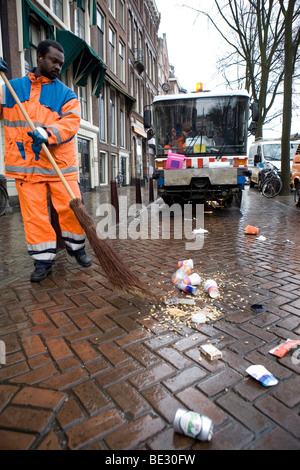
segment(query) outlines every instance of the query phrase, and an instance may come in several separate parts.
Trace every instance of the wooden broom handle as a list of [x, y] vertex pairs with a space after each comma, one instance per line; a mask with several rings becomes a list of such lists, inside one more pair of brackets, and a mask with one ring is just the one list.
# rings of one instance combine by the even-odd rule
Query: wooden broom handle
[[[33, 123], [25, 109], [11, 85], [3, 71], [0, 71], [1, 77], [5, 83], [11, 94], [15, 100], [24, 117], [32, 131], [36, 129]], [[76, 197], [68, 184], [66, 180], [45, 143], [42, 143], [42, 147], [46, 155], [50, 161], [60, 179], [72, 200], [77, 198]]]

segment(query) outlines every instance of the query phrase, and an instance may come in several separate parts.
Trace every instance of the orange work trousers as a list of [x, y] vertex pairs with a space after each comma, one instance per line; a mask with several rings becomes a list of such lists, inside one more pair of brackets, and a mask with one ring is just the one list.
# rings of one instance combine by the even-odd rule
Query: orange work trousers
[[[32, 183], [16, 179], [16, 187], [18, 192], [21, 211], [23, 220], [28, 252], [34, 261], [35, 268], [48, 266], [54, 264], [56, 256], [57, 237], [54, 229], [51, 224], [48, 209], [48, 190], [53, 206], [57, 213], [62, 235], [65, 242], [67, 251], [71, 252], [84, 249], [85, 243], [85, 233], [69, 204], [69, 196], [61, 181]], [[80, 188], [77, 181], [67, 181], [70, 187], [76, 197], [81, 198]]]

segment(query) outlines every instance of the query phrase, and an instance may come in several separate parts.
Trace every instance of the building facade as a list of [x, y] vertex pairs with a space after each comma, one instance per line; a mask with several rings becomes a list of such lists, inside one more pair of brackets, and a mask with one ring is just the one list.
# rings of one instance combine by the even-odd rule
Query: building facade
[[[130, 185], [137, 178], [145, 179], [151, 176], [154, 163], [153, 139], [149, 140], [143, 125], [143, 109], [151, 104], [155, 95], [162, 92], [160, 75], [166, 82], [169, 71], [165, 36], [162, 43], [158, 36], [160, 15], [154, 0], [0, 0], [0, 54], [9, 65], [7, 75], [9, 79], [25, 75], [31, 68], [36, 66], [36, 49], [39, 42], [47, 38], [56, 39], [65, 49], [65, 62], [60, 79], [75, 91], [81, 103], [82, 118], [80, 128], [76, 137], [78, 152], [78, 161], [80, 180], [83, 193], [102, 186], [109, 185], [111, 180], [122, 174], [123, 184]], [[4, 174], [3, 149], [4, 151], [3, 125], [0, 121], [0, 173]], [[14, 181], [8, 181], [9, 196], [16, 195]]]

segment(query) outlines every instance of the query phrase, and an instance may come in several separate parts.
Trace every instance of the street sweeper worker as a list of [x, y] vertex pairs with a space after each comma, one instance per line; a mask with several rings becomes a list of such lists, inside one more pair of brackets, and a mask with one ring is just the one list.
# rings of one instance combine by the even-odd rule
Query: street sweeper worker
[[[46, 144], [76, 198], [81, 198], [80, 188], [78, 182], [78, 172], [75, 143], [75, 136], [80, 126], [80, 103], [75, 93], [58, 79], [64, 62], [64, 51], [60, 44], [52, 40], [44, 40], [37, 47], [37, 67], [33, 69], [24, 77], [9, 81], [36, 128], [32, 131], [5, 84], [0, 89], [0, 117], [4, 122], [5, 146], [5, 171], [6, 177], [15, 179], [23, 221], [28, 251], [34, 262], [34, 268], [30, 280], [35, 283], [43, 280], [51, 273], [56, 257], [56, 233], [49, 220], [48, 207], [48, 192], [59, 219], [59, 223], [68, 254], [76, 259], [79, 265], [88, 268], [92, 263], [85, 251], [85, 233], [69, 204], [70, 199], [66, 190], [55, 170], [42, 148], [42, 143]], [[7, 64], [0, 57], [0, 71], [7, 72]]]

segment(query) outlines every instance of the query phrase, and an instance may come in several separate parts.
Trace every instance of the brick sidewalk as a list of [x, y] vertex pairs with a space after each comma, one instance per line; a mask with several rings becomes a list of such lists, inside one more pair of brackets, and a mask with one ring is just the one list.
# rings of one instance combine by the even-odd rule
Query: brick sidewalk
[[[29, 280], [32, 264], [26, 252], [21, 216], [18, 212], [1, 218], [0, 307], [0, 340], [4, 341], [7, 349], [7, 364], [0, 366], [0, 449], [62, 449], [195, 451], [205, 449], [300, 449], [300, 366], [291, 353], [280, 359], [268, 353], [270, 349], [286, 339], [300, 339], [300, 255], [296, 248], [299, 244], [300, 212], [293, 205], [292, 196], [267, 200], [254, 189], [247, 188], [244, 193], [242, 209], [205, 215], [205, 243], [201, 250], [185, 251], [185, 240], [111, 240], [112, 244], [134, 272], [166, 295], [178, 294], [169, 281], [179, 259], [193, 258], [196, 271], [205, 279], [213, 277], [217, 280], [221, 295], [213, 301], [201, 289], [196, 301], [198, 307], [208, 307], [218, 313], [213, 320], [196, 326], [190, 321], [187, 308], [185, 317], [172, 317], [163, 303], [153, 305], [131, 295], [113, 291], [93, 253], [87, 249], [94, 262], [91, 268], [82, 269], [61, 250], [52, 274], [39, 284], [31, 284]], [[187, 408], [209, 416], [214, 424], [214, 435], [210, 443], [197, 441], [173, 432], [173, 420], [177, 408]], [[251, 364], [263, 364], [279, 381], [274, 387], [264, 387], [245, 372]], [[200, 353], [199, 346], [209, 341], [224, 354], [221, 360], [212, 363]], [[95, 221], [98, 202], [107, 202], [98, 192], [85, 195], [86, 208]], [[265, 242], [243, 233], [247, 224], [258, 226]], [[265, 311], [255, 314], [250, 306], [257, 303], [264, 304]], [[119, 191], [126, 194], [126, 187]]]

